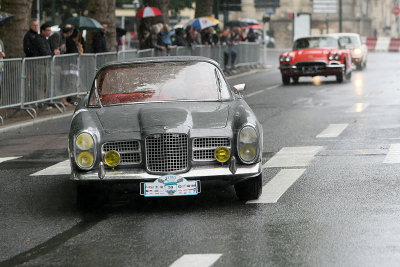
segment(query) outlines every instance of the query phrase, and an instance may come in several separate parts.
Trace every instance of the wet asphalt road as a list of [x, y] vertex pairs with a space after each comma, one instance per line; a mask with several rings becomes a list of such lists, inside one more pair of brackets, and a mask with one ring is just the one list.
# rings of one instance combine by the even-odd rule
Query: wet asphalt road
[[[214, 266], [397, 266], [400, 259], [400, 182], [399, 178], [400, 165], [396, 160], [396, 153], [389, 159], [391, 149], [400, 142], [400, 85], [397, 80], [400, 75], [400, 54], [370, 54], [367, 70], [353, 72], [352, 81], [337, 85], [334, 78], [304, 78], [296, 85], [282, 86], [276, 63], [272, 70], [255, 72], [228, 79], [231, 84], [246, 82], [245, 98], [264, 127], [264, 162], [271, 160], [284, 148], [301, 147], [316, 147], [321, 148], [306, 166], [266, 167], [263, 173], [264, 185], [268, 186], [281, 170], [304, 169], [304, 173], [286, 190], [276, 203], [246, 204], [237, 200], [233, 189], [203, 192], [197, 197], [162, 199], [145, 199], [115, 189], [108, 204], [99, 211], [83, 213], [75, 208], [75, 187], [66, 175], [34, 176], [29, 175], [67, 159], [67, 144], [68, 118], [47, 122], [0, 134], [0, 157], [20, 157], [0, 163], [0, 266], [169, 266], [185, 254], [217, 254]], [[337, 137], [320, 138], [316, 137], [331, 124], [347, 125]]]

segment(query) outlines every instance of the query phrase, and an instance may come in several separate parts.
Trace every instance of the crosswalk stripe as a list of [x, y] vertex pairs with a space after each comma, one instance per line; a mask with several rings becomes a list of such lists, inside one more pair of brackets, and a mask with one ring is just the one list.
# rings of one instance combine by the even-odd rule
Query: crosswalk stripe
[[221, 254], [186, 254], [181, 257], [169, 266], [172, 267], [184, 267], [188, 266], [195, 267], [206, 267], [211, 266], [223, 255]]
[[263, 187], [263, 191], [261, 196], [257, 200], [253, 200], [246, 202], [246, 204], [265, 203], [276, 203], [283, 194], [289, 189], [291, 185], [295, 183], [296, 180], [302, 176], [306, 169], [283, 169], [270, 181]]
[[354, 105], [345, 112], [354, 113], [358, 113], [363, 111], [370, 105], [367, 103], [357, 103]]
[[18, 156], [16, 157], [4, 157], [0, 158], [0, 163], [7, 161], [17, 159], [22, 157]]
[[263, 165], [263, 168], [282, 167], [304, 167], [309, 165], [319, 151], [324, 148], [321, 146], [307, 146], [303, 147], [285, 147], [283, 148], [269, 160]]
[[383, 162], [384, 163], [392, 164], [395, 163], [400, 163], [400, 143], [396, 143], [398, 144], [391, 144], [387, 155], [386, 156]]
[[70, 161], [71, 160], [67, 160], [60, 162], [47, 168], [30, 175], [30, 176], [49, 175], [64, 175], [71, 174]]
[[316, 136], [318, 138], [330, 138], [337, 137], [347, 128], [348, 124], [330, 124], [326, 129]]

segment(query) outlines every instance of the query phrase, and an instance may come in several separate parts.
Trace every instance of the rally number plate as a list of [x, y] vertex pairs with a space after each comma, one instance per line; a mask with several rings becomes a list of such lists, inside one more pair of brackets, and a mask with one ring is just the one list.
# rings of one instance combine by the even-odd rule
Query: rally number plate
[[141, 183], [140, 190], [140, 194], [146, 197], [158, 197], [181, 196], [189, 196], [198, 195], [200, 192], [200, 181], [189, 181], [182, 177], [178, 175], [171, 174], [160, 177], [153, 182], [149, 182]]

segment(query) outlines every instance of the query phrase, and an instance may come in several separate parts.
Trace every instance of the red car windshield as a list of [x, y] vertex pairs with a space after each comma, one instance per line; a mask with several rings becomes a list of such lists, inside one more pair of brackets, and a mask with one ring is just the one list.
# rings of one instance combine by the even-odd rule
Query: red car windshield
[[306, 38], [301, 38], [296, 40], [293, 47], [293, 50], [303, 49], [312, 48], [339, 48], [338, 40], [332, 37], [308, 37]]
[[91, 94], [90, 105], [99, 105], [99, 100], [102, 105], [109, 105], [127, 103], [181, 100], [184, 101], [213, 101], [230, 99], [231, 96], [227, 85], [222, 75], [214, 65], [206, 62], [159, 62], [155, 63], [149, 63], [129, 65], [123, 65], [105, 69], [97, 78], [98, 96], [95, 92]]

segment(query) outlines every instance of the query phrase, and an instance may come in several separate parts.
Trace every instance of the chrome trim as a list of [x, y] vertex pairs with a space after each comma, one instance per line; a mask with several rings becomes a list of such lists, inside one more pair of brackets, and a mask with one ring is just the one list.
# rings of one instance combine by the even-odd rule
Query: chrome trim
[[[231, 141], [229, 137], [226, 137], [217, 136], [213, 137], [201, 137], [193, 138], [192, 143], [192, 160], [198, 162], [211, 162], [216, 161], [215, 157], [214, 156], [215, 149], [221, 146], [227, 147], [230, 151], [231, 153]], [[196, 140], [200, 140], [198, 139], [225, 139], [228, 141], [228, 145], [222, 144], [217, 144], [216, 146], [196, 147], [195, 144]], [[195, 152], [200, 151], [208, 151], [209, 154], [212, 149], [212, 158], [200, 159], [202, 158], [198, 159], [196, 156], [195, 158]]]
[[[211, 167], [209, 166], [202, 166], [194, 167], [189, 171], [185, 173], [179, 175], [186, 178], [192, 178], [201, 179], [204, 181], [209, 180], [213, 178], [229, 178], [234, 179], [247, 178], [255, 176], [260, 174], [262, 170], [262, 166], [261, 161], [257, 163], [252, 165], [244, 165], [238, 166], [234, 175], [232, 173], [228, 165], [220, 165]], [[122, 170], [108, 170], [102, 180], [110, 180], [108, 181], [117, 180], [152, 180], [156, 179], [160, 177], [160, 175], [149, 174], [141, 168], [136, 169]], [[71, 176], [71, 180], [99, 180], [98, 171], [93, 170], [88, 172], [73, 172]]]
[[[137, 165], [142, 163], [142, 151], [141, 144], [140, 140], [123, 140], [119, 141], [113, 141], [104, 143], [101, 148], [102, 157], [102, 161], [105, 162], [104, 160], [105, 154], [110, 150], [106, 151], [105, 152], [104, 146], [111, 144], [116, 144], [113, 146], [115, 146], [119, 149], [110, 149], [119, 153], [121, 157], [121, 161], [119, 165], [123, 166], [124, 165]], [[126, 150], [120, 149], [121, 147], [121, 145], [117, 143], [123, 143], [125, 142], [135, 142], [138, 144], [138, 148], [135, 150]], [[138, 154], [139, 156], [139, 162], [133, 162], [123, 163], [123, 155], [127, 155], [125, 154]]]

